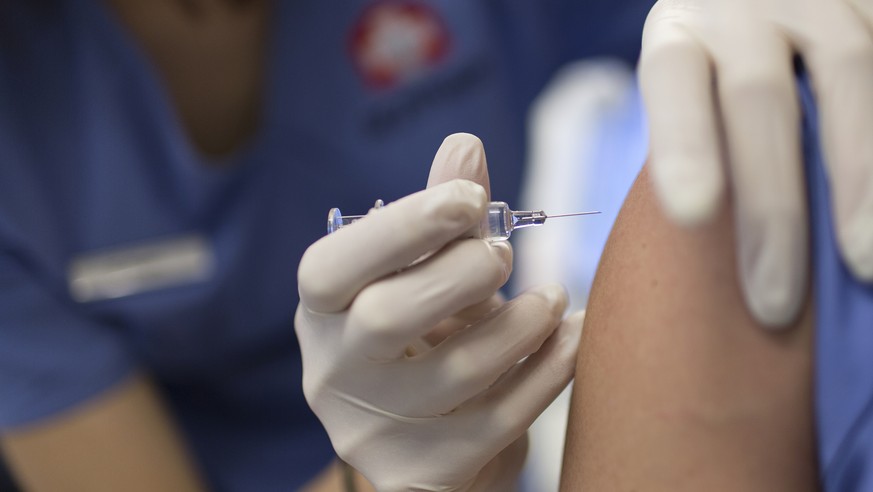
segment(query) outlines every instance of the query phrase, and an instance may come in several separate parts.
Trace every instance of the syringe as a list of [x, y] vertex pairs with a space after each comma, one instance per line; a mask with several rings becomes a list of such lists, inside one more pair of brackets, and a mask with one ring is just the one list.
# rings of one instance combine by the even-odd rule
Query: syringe
[[[476, 237], [493, 241], [501, 241], [508, 240], [513, 230], [529, 227], [544, 225], [547, 219], [554, 218], [581, 216], [600, 214], [599, 211], [582, 212], [556, 215], [548, 215], [541, 211], [512, 211], [506, 202], [491, 202], [488, 207], [487, 213], [480, 223], [476, 233]], [[366, 216], [361, 215], [349, 216], [343, 216], [338, 208], [332, 208], [329, 213], [327, 223], [328, 234], [332, 233]], [[381, 200], [377, 200], [374, 208], [381, 208], [385, 203]]]

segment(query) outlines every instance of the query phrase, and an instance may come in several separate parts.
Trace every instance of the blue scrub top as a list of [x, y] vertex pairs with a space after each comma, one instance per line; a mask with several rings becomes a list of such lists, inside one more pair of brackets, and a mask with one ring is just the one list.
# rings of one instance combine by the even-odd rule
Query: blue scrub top
[[[377, 197], [390, 201], [423, 187], [433, 155], [444, 136], [462, 130], [480, 135], [488, 153], [494, 198], [514, 202], [519, 191], [524, 153], [524, 119], [529, 102], [562, 62], [584, 56], [611, 55], [633, 60], [637, 55], [641, 26], [652, 0], [524, 1], [424, 1], [276, 2], [261, 125], [258, 135], [232, 156], [219, 160], [206, 158], [190, 145], [160, 78], [136, 44], [101, 4], [93, 0], [0, 1], [0, 432], [57, 415], [108, 390], [136, 372], [148, 373], [164, 396], [210, 486], [216, 491], [293, 491], [323, 468], [333, 456], [329, 440], [303, 400], [299, 351], [291, 324], [296, 303], [296, 266], [305, 248], [325, 233], [326, 210], [335, 205], [350, 213], [365, 211]], [[202, 237], [215, 262], [209, 277], [119, 297], [80, 303], [71, 296], [69, 270], [79, 257], [191, 235]], [[385, 27], [371, 23], [373, 9], [390, 4], [406, 6], [414, 21], [428, 24], [431, 50], [421, 53], [415, 68], [373, 65], [373, 38]]]
[[819, 139], [818, 118], [808, 81], [804, 80], [800, 88], [806, 114], [804, 126], [812, 226], [815, 298], [816, 305], [815, 388], [815, 403], [819, 452], [820, 475], [827, 492], [873, 491], [873, 285], [865, 285], [854, 278], [840, 258], [832, 217], [830, 193]]

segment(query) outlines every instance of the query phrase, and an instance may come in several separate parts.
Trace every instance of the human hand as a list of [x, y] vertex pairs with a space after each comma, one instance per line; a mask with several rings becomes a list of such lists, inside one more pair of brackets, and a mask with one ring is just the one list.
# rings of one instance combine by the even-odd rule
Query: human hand
[[524, 436], [527, 428], [567, 384], [573, 375], [582, 319], [575, 315], [561, 322], [568, 298], [560, 286], [539, 287], [505, 303], [497, 293], [511, 272], [512, 250], [508, 243], [495, 243], [463, 237], [483, 218], [489, 198], [487, 169], [481, 142], [468, 134], [448, 137], [435, 157], [428, 189], [392, 203], [313, 244], [304, 256], [298, 272], [301, 301], [294, 321], [303, 356], [304, 390], [308, 402], [324, 425], [339, 456], [363, 474], [380, 491], [420, 490], [433, 491], [506, 490], [516, 479], [524, 459]]
[[801, 55], [811, 77], [821, 116], [822, 143], [826, 153], [839, 244], [846, 263], [858, 278], [873, 282], [873, 49], [873, 0], [660, 0], [651, 11], [645, 27], [640, 67], [641, 87], [651, 123], [651, 171], [660, 199], [670, 217], [687, 226], [712, 219], [727, 187], [723, 163], [731, 182], [737, 229], [740, 278], [747, 304], [757, 320], [770, 327], [784, 326], [797, 316], [806, 292], [808, 261], [808, 226], [801, 147], [800, 115], [793, 62], [795, 52]]

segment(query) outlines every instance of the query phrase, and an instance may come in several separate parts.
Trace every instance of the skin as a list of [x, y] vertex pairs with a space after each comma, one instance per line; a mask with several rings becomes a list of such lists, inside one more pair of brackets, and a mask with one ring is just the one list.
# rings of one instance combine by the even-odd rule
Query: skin
[[[107, 4], [152, 64], [193, 146], [206, 156], [227, 156], [245, 144], [257, 129], [261, 108], [266, 46], [268, 38], [269, 3], [262, 0], [163, 0], [144, 2], [137, 0], [107, 0]], [[189, 492], [205, 490], [200, 474], [156, 388], [148, 382], [148, 374], [140, 374], [94, 399], [47, 420], [0, 435], [0, 448], [16, 479], [27, 490], [33, 492], [67, 491], [74, 492], [146, 491], [166, 490]], [[335, 492], [344, 490], [341, 469], [332, 464], [302, 490], [309, 492]], [[359, 491], [373, 491], [362, 477], [356, 476]]]
[[137, 491], [172, 490], [182, 492], [192, 492], [205, 490], [187, 453], [176, 429], [154, 388], [144, 378], [136, 378], [79, 407], [46, 422], [13, 431], [2, 436], [0, 446], [19, 483], [28, 491], [110, 492], [120, 490]]
[[809, 305], [786, 332], [769, 332], [756, 325], [744, 304], [737, 280], [732, 218], [727, 204], [714, 224], [692, 230], [679, 229], [667, 221], [656, 200], [645, 169], [632, 189], [609, 240], [592, 290], [579, 354], [562, 479], [562, 490], [623, 491], [815, 491], [817, 483], [812, 407], [812, 309]]
[[[207, 490], [172, 418], [163, 405], [161, 396], [145, 377], [135, 377], [99, 397], [50, 420], [11, 431], [0, 436], [0, 448], [18, 483], [24, 490], [35, 492], [63, 490], [69, 492], [114, 492], [120, 490], [135, 492], [150, 492], [158, 490], [170, 490], [178, 492], [199, 492]], [[333, 463], [303, 488], [301, 492], [344, 492], [344, 477], [340, 467]], [[369, 483], [360, 475], [354, 474], [358, 492], [375, 492]]]
[[231, 154], [245, 144], [258, 129], [264, 85], [271, 5], [265, 0], [160, 0], [144, 2], [137, 0], [104, 0], [152, 64], [160, 79], [190, 141], [202, 154], [215, 157]]

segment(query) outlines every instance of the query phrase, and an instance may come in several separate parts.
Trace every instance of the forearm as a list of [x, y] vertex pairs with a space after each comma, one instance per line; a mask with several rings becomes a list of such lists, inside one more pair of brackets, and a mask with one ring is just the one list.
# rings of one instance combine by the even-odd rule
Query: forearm
[[195, 492], [205, 490], [197, 471], [158, 396], [150, 384], [142, 378], [135, 378], [97, 398], [52, 420], [0, 435], [0, 444], [16, 478], [26, 490], [35, 492], [63, 490], [73, 492], [145, 491], [166, 490]]
[[632, 190], [609, 241], [592, 292], [577, 369], [562, 486], [567, 490], [811, 491], [817, 489], [813, 433], [811, 379], [811, 308], [785, 333], [769, 333], [757, 326], [745, 309], [737, 283], [734, 244], [730, 214], [725, 211], [715, 225], [694, 231], [681, 230], [666, 222], [653, 198], [645, 170]]
[[369, 482], [361, 475], [353, 469], [337, 460], [330, 465], [318, 476], [306, 485], [301, 492], [375, 492], [375, 490]]

